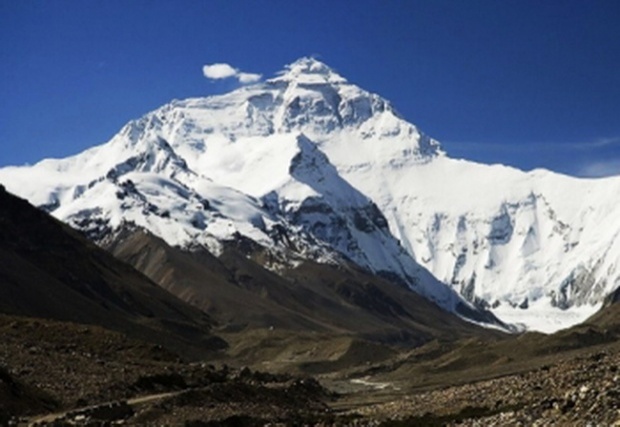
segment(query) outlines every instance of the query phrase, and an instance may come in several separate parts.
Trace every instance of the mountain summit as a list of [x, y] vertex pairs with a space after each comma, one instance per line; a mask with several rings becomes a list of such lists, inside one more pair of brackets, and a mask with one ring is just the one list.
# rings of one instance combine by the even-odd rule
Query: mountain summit
[[346, 83], [346, 79], [341, 76], [328, 66], [322, 62], [312, 57], [303, 57], [285, 67], [285, 70], [281, 71], [278, 76], [269, 80], [271, 82], [282, 81], [308, 84], [311, 83]]
[[579, 322], [597, 310], [605, 296], [620, 285], [620, 274], [617, 268], [620, 257], [620, 223], [616, 197], [620, 192], [620, 179], [580, 180], [543, 171], [525, 172], [498, 165], [490, 166], [448, 158], [438, 143], [402, 118], [386, 100], [352, 84], [317, 59], [303, 58], [291, 64], [273, 78], [223, 95], [174, 101], [126, 125], [111, 141], [64, 160], [45, 160], [33, 166], [0, 168], [0, 183], [103, 244], [132, 226], [149, 232], [182, 249], [206, 248], [218, 256], [230, 242], [249, 241], [254, 253], [261, 252], [264, 265], [277, 273], [308, 260], [335, 265], [351, 264], [414, 290], [446, 309], [479, 320], [486, 318], [480, 309], [490, 309], [501, 318], [536, 330], [551, 331]]

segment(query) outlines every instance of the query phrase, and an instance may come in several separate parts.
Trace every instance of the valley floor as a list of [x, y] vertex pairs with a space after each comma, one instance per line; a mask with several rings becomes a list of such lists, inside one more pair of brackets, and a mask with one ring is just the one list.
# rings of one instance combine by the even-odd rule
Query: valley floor
[[[510, 425], [589, 425], [620, 426], [620, 341], [534, 359], [531, 365], [516, 365], [503, 371], [495, 366], [488, 366], [486, 380], [479, 377], [485, 369], [456, 371], [454, 376], [437, 383], [424, 385], [412, 376], [398, 378], [385, 373], [372, 374], [372, 365], [362, 377], [358, 368], [318, 374], [314, 377], [264, 373], [246, 368], [230, 368], [219, 362], [216, 367], [206, 363], [185, 363], [160, 347], [141, 343], [95, 327], [48, 321], [0, 316], [0, 425], [7, 424], [12, 416], [24, 423], [93, 423], [120, 421], [132, 425], [156, 424], [169, 425], [185, 422], [189, 425], [239, 425], [243, 426], [272, 425], [463, 425], [467, 426]], [[414, 363], [405, 357], [400, 363]]]

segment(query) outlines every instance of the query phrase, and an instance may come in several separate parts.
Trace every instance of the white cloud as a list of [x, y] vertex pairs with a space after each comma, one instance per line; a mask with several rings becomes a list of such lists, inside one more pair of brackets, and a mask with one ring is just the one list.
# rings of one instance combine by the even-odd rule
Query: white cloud
[[585, 177], [605, 177], [609, 176], [620, 175], [620, 159], [611, 159], [609, 160], [597, 161], [589, 163], [583, 166], [579, 171], [579, 175]]
[[237, 74], [237, 70], [232, 67], [228, 64], [224, 63], [216, 63], [212, 64], [203, 66], [203, 72], [204, 76], [210, 79], [223, 79], [235, 76]]
[[254, 83], [260, 80], [262, 76], [261, 74], [249, 73], [243, 72], [236, 68], [235, 68], [228, 64], [224, 63], [215, 63], [213, 64], [208, 64], [203, 66], [203, 73], [206, 78], [214, 80], [220, 79], [235, 78], [242, 84]]
[[261, 74], [251, 73], [246, 73], [242, 72], [237, 74], [237, 78], [238, 78], [240, 83], [244, 84], [256, 82], [260, 80], [262, 76]]

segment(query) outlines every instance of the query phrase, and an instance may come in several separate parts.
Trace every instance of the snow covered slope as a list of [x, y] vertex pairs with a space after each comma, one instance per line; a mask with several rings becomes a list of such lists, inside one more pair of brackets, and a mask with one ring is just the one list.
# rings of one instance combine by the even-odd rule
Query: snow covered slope
[[[437, 143], [399, 116], [389, 102], [352, 84], [317, 60], [303, 57], [274, 78], [220, 96], [174, 101], [128, 124], [109, 142], [67, 159], [43, 161], [31, 167], [0, 168], [0, 183], [97, 239], [130, 221], [181, 247], [206, 246], [216, 253], [221, 242], [241, 234], [285, 258], [306, 257], [325, 262], [352, 261], [364, 269], [401, 281], [450, 310], [463, 304], [451, 289], [473, 304], [491, 308], [500, 318], [549, 332], [578, 322], [597, 310], [602, 299], [620, 284], [617, 266], [620, 256], [620, 208], [616, 207], [620, 189], [620, 179], [580, 180], [543, 171], [527, 173], [499, 165], [489, 166], [448, 158]], [[447, 285], [435, 280], [422, 266]]]
[[[441, 280], [451, 285], [469, 300], [491, 306], [502, 320], [524, 323], [531, 328], [549, 332], [582, 321], [598, 309], [603, 298], [620, 284], [618, 265], [620, 258], [620, 213], [616, 202], [620, 194], [620, 179], [580, 180], [543, 171], [527, 173], [499, 165], [489, 166], [442, 157], [425, 164], [406, 168], [389, 166], [389, 161], [377, 162], [368, 169], [369, 174], [384, 177], [380, 186], [368, 181], [368, 175], [356, 172], [354, 166], [345, 177], [376, 200], [389, 222], [393, 233], [410, 253]], [[333, 160], [344, 169], [352, 166], [347, 159]]]

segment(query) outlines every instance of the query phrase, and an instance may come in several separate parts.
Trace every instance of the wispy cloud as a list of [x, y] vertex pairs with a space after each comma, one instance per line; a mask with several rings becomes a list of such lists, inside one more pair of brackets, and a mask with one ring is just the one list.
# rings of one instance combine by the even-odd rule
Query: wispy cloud
[[495, 162], [513, 165], [519, 167], [535, 168], [542, 167], [576, 176], [594, 178], [620, 175], [620, 136], [595, 138], [588, 140], [568, 142], [533, 141], [517, 142], [457, 141], [448, 141], [442, 144], [448, 153], [466, 158], [476, 158], [483, 162]]
[[587, 149], [590, 148], [600, 148], [604, 147], [615, 146], [615, 145], [620, 146], [620, 135], [615, 137], [607, 137], [599, 138], [595, 140], [579, 144], [579, 148]]
[[458, 149], [481, 150], [486, 150], [496, 152], [528, 152], [553, 151], [593, 150], [616, 146], [620, 146], [620, 136], [618, 137], [604, 137], [591, 140], [561, 143], [562, 142], [538, 141], [512, 142], [511, 143], [499, 142], [477, 141], [444, 141], [443, 144], [448, 147], [452, 147]]
[[583, 165], [578, 172], [579, 176], [596, 178], [594, 177], [605, 177], [617, 175], [620, 175], [620, 159], [616, 158], [617, 159], [612, 159], [600, 161], [596, 161]]
[[261, 74], [250, 73], [244, 72], [226, 63], [215, 63], [213, 64], [207, 64], [203, 66], [203, 74], [207, 79], [215, 80], [231, 78], [235, 78], [242, 84], [247, 84], [256, 82], [260, 80], [262, 76]]

